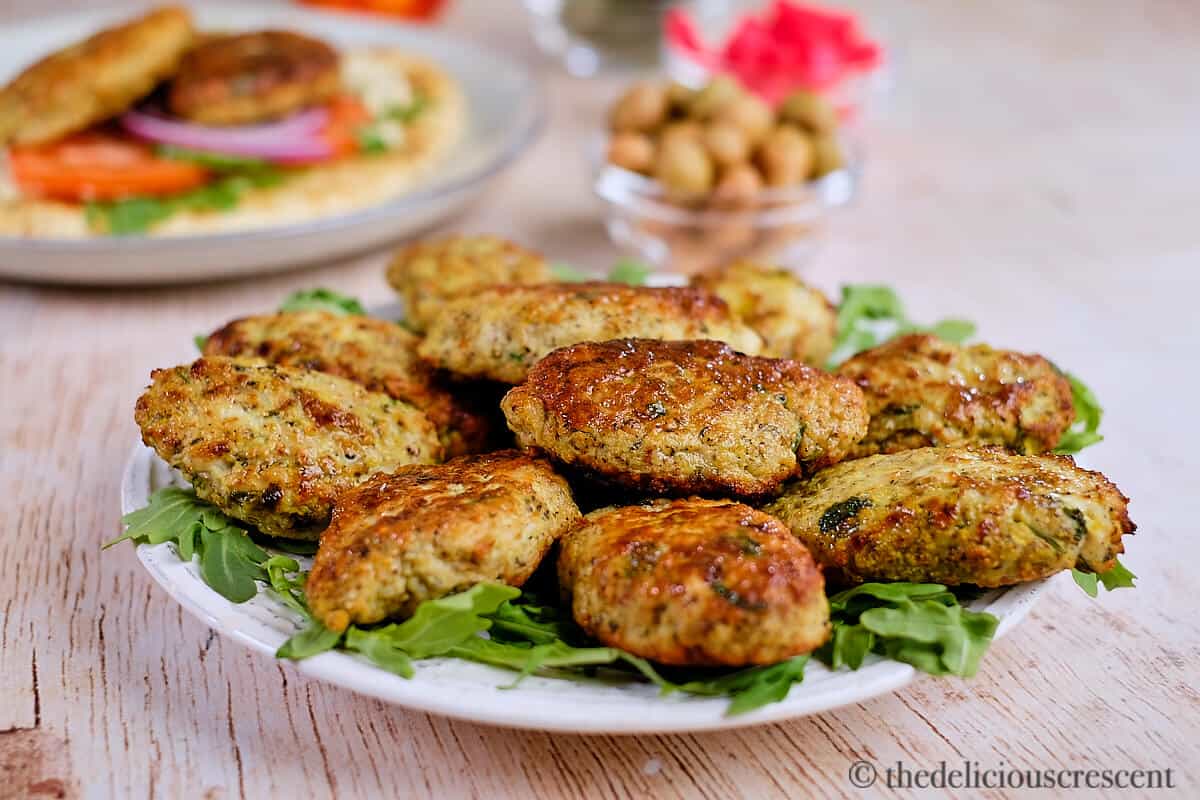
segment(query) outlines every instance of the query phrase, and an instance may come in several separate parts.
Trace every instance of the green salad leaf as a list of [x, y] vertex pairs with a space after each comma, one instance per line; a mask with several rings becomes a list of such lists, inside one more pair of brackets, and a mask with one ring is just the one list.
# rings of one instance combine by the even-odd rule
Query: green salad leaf
[[1099, 585], [1103, 585], [1106, 591], [1113, 591], [1120, 588], [1135, 588], [1136, 576], [1117, 559], [1113, 568], [1101, 573], [1087, 572], [1076, 569], [1071, 570], [1074, 581], [1090, 596], [1094, 598], [1098, 596]]
[[894, 289], [882, 285], [850, 284], [842, 287], [842, 295], [838, 310], [834, 352], [829, 363], [831, 369], [854, 354], [873, 347], [895, 336], [916, 332], [927, 332], [945, 340], [957, 343], [964, 342], [976, 333], [975, 323], [961, 319], [945, 319], [928, 326], [919, 325], [908, 318], [902, 302]]
[[208, 503], [198, 499], [192, 490], [170, 487], [153, 492], [147, 506], [124, 516], [122, 520], [127, 527], [122, 536], [104, 545], [105, 550], [126, 539], [138, 544], [175, 543], [181, 558], [190, 561], [194, 555], [198, 559], [202, 577], [208, 585], [231, 602], [242, 603], [254, 597], [258, 591], [257, 581], [270, 581], [266, 566], [270, 556], [251, 540], [248, 530], [239, 522], [224, 514]]
[[973, 675], [996, 630], [998, 619], [989, 613], [971, 611], [961, 606], [956, 596], [941, 584], [866, 583], [829, 597], [834, 631], [831, 640], [816, 653], [831, 668], [846, 667], [857, 669], [870, 651], [911, 665], [930, 674], [969, 677]]
[[350, 296], [342, 294], [327, 288], [316, 288], [308, 290], [299, 290], [291, 294], [284, 300], [279, 309], [286, 312], [295, 311], [319, 310], [330, 312], [339, 315], [365, 315], [366, 311], [360, 301]]
[[1064, 434], [1055, 450], [1058, 454], [1075, 454], [1087, 447], [1103, 440], [1103, 436], [1098, 433], [1103, 414], [1103, 410], [1091, 389], [1072, 373], [1063, 372], [1071, 386], [1076, 419], [1069, 430]]
[[182, 211], [222, 211], [235, 208], [249, 190], [278, 184], [283, 178], [283, 173], [269, 166], [224, 174], [209, 183], [189, 191], [166, 197], [134, 197], [110, 201], [93, 201], [85, 204], [85, 214], [88, 225], [96, 230], [117, 236], [142, 234], [156, 224]]
[[268, 171], [273, 169], [272, 165], [264, 159], [197, 150], [168, 144], [161, 144], [156, 147], [157, 154], [164, 158], [196, 164], [215, 171], [225, 172], [234, 171]]
[[611, 267], [607, 277], [608, 281], [614, 283], [622, 283], [634, 286], [640, 286], [645, 285], [647, 279], [653, 271], [653, 267], [634, 259], [626, 258], [618, 261]]
[[[641, 286], [645, 284], [649, 276], [653, 271], [652, 267], [636, 259], [624, 258], [614, 263], [604, 279], [611, 283], [622, 283], [634, 286]], [[578, 283], [597, 279], [567, 262], [555, 262], [549, 266], [557, 281], [567, 283]]]

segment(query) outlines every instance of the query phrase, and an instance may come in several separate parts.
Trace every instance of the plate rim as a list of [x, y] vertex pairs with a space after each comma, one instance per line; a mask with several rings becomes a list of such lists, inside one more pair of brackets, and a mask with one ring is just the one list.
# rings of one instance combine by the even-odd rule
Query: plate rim
[[[485, 184], [514, 164], [544, 134], [549, 118], [548, 92], [544, 80], [512, 56], [473, 41], [417, 25], [389, 20], [387, 24], [451, 46], [470, 50], [513, 69], [529, 87], [529, 119], [512, 134], [513, 138], [504, 148], [462, 176], [447, 182], [433, 182], [381, 203], [346, 213], [299, 222], [215, 233], [197, 233], [155, 237], [142, 235], [88, 238], [0, 236], [0, 250], [33, 250], [43, 254], [77, 255], [105, 251], [196, 245], [220, 245], [230, 243], [258, 244], [304, 236], [339, 232], [358, 225], [369, 224], [431, 201], [452, 196], [473, 186]], [[258, 11], [298, 18], [324, 19], [353, 27], [370, 26], [370, 20], [319, 9], [252, 2], [243, 4], [217, 3], [199, 5], [186, 3], [191, 9], [214, 14], [226, 12], [248, 15]], [[0, 24], [0, 31], [35, 24], [61, 24], [82, 18], [94, 18], [126, 12], [134, 14], [146, 12], [146, 7], [128, 4], [107, 4], [101, 7], [86, 8], [25, 17]]]

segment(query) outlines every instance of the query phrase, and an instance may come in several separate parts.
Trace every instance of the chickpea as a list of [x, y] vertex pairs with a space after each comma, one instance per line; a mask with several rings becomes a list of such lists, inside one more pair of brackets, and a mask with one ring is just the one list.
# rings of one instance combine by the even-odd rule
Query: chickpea
[[702, 141], [704, 130], [702, 125], [694, 120], [689, 119], [668, 123], [661, 131], [659, 137], [659, 146], [665, 146], [667, 142], [676, 139], [687, 139], [698, 142]]
[[610, 163], [628, 170], [641, 173], [649, 173], [654, 164], [655, 148], [653, 140], [645, 134], [630, 132], [621, 132], [613, 135], [609, 145], [607, 158]]
[[715, 206], [729, 208], [748, 208], [754, 205], [763, 187], [763, 180], [758, 170], [748, 163], [742, 163], [727, 168], [722, 174], [713, 191], [713, 202]]
[[845, 163], [840, 146], [836, 138], [831, 134], [821, 134], [813, 137], [814, 163], [814, 177], [821, 177], [844, 167]]
[[712, 188], [715, 170], [713, 164], [701, 143], [687, 138], [676, 138], [662, 143], [653, 174], [667, 189], [685, 195], [698, 195], [706, 193]]
[[773, 123], [773, 112], [767, 104], [756, 96], [747, 93], [722, 107], [714, 117], [714, 121], [725, 122], [736, 126], [743, 131], [752, 146], [758, 144], [771, 128]]
[[735, 100], [744, 94], [739, 84], [732, 78], [721, 76], [714, 79], [707, 85], [696, 93], [689, 106], [689, 114], [694, 118], [705, 120], [713, 116], [727, 104]]
[[706, 126], [703, 135], [703, 143], [709, 154], [718, 166], [728, 166], [746, 161], [749, 155], [750, 147], [746, 136], [741, 129], [727, 122], [714, 122]]
[[779, 112], [781, 119], [801, 126], [814, 133], [831, 133], [836, 130], [838, 122], [836, 112], [830, 103], [818, 94], [800, 89], [788, 96], [780, 107]]
[[665, 121], [667, 113], [667, 92], [662, 86], [649, 82], [643, 82], [634, 85], [619, 99], [612, 109], [610, 119], [611, 128], [617, 131], [649, 131], [657, 127]]
[[779, 125], [771, 131], [761, 145], [758, 155], [767, 185], [776, 187], [797, 185], [806, 181], [812, 173], [815, 158], [812, 140], [798, 129], [789, 125]]
[[672, 82], [667, 89], [667, 99], [670, 112], [681, 116], [685, 114], [697, 92], [693, 89], [679, 82]]

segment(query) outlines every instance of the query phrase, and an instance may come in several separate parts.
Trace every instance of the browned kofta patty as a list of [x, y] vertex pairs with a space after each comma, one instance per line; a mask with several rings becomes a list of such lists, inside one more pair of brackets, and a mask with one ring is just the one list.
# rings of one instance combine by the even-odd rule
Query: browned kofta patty
[[793, 272], [747, 260], [739, 260], [715, 270], [698, 274], [691, 279], [691, 285], [709, 290], [723, 299], [735, 315], [763, 337], [765, 344], [762, 354], [782, 358], [792, 358], [814, 366], [824, 367], [833, 349], [837, 331], [837, 309], [823, 293], [800, 280]]
[[734, 501], [688, 498], [594, 511], [564, 535], [558, 565], [560, 584], [578, 625], [603, 643], [664, 664], [695, 666], [741, 666], [770, 664], [811, 651], [823, 644], [829, 635], [829, 611], [822, 575], [810, 554], [779, 520]]
[[449, 237], [418, 241], [398, 250], [387, 268], [386, 280], [404, 301], [406, 324], [418, 331], [424, 331], [443, 306], [451, 299], [471, 295], [483, 289], [498, 285], [531, 285], [553, 282], [555, 278], [549, 263], [539, 254], [500, 237], [485, 235], [455, 235]]
[[207, 337], [204, 354], [261, 359], [284, 366], [316, 370], [352, 380], [371, 391], [381, 392], [420, 408], [436, 426], [447, 457], [486, 450], [499, 435], [494, 429], [495, 397], [474, 387], [455, 387], [416, 355], [419, 338], [392, 322], [360, 315], [337, 315], [323, 311], [295, 311], [247, 317], [230, 322]]
[[187, 53], [170, 85], [168, 100], [171, 111], [180, 116], [207, 125], [239, 125], [280, 118], [303, 108], [328, 102], [341, 90], [339, 55], [334, 49], [322, 41], [293, 32], [269, 30], [207, 38]]
[[557, 537], [580, 517], [566, 481], [555, 473], [546, 459], [514, 451], [503, 451], [482, 456], [465, 456], [437, 466], [403, 467], [394, 473], [378, 475], [339, 497], [329, 528], [325, 532], [305, 587], [310, 607], [327, 628], [342, 630], [351, 623], [367, 624], [393, 617], [409, 617], [421, 602], [465, 590], [478, 583], [492, 581], [520, 587], [534, 571]]
[[1023, 453], [1042, 453], [1053, 449], [1075, 418], [1070, 382], [1044, 357], [994, 349], [986, 345], [960, 346], [924, 333], [902, 336], [850, 358], [836, 372], [852, 379], [863, 390], [871, 416], [869, 431], [853, 453], [855, 457], [928, 446], [961, 445], [998, 445]]
[[0, 146], [10, 142], [25, 145], [46, 143], [82, 130], [127, 110], [176, 70], [184, 53], [193, 41], [194, 31], [190, 12], [182, 6], [164, 6], [137, 18], [97, 33], [84, 40], [52, 54], [31, 65], [0, 90]]
[[707, 291], [688, 287], [637, 287], [621, 284], [593, 282], [494, 287], [447, 302], [435, 316], [420, 349], [422, 357], [442, 368], [464, 376], [519, 384], [538, 360], [555, 349], [579, 343], [631, 337], [671, 340], [709, 339], [725, 342], [740, 352], [757, 353], [763, 345], [760, 336], [733, 317], [724, 301]]
[[1108, 571], [1123, 550], [1122, 537], [1136, 529], [1127, 514], [1127, 498], [1102, 474], [1078, 468], [1069, 456], [1014, 454], [999, 448], [929, 447], [842, 462], [792, 485], [764, 509], [785, 522], [823, 565], [853, 580], [891, 580], [998, 587], [1043, 578], [1072, 567], [1089, 572]]
[[512, 389], [501, 404], [520, 445], [540, 448], [561, 462], [617, 484], [655, 492], [756, 496], [768, 494], [803, 467], [813, 468], [841, 461], [866, 430], [867, 416], [861, 392], [848, 379], [835, 377], [795, 361], [746, 356], [719, 342], [624, 339], [598, 343], [587, 342], [556, 350], [533, 367], [526, 382]]
[[337, 495], [377, 472], [412, 463], [430, 463], [442, 458], [434, 427], [419, 409], [339, 377], [318, 372], [209, 355], [187, 365], [153, 371], [151, 384], [136, 403], [135, 417], [145, 443], [190, 481], [198, 497], [271, 536], [316, 539], [327, 524]]

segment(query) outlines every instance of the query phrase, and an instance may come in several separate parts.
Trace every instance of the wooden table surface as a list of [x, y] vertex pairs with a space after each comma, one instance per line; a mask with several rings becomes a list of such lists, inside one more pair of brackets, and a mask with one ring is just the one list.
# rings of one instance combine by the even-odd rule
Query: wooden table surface
[[[73, 797], [789, 797], [857, 795], [846, 774], [856, 759], [923, 769], [975, 760], [984, 769], [1171, 768], [1181, 796], [1200, 796], [1200, 624], [1196, 601], [1198, 485], [1196, 296], [1200, 296], [1200, 104], [1196, 91], [1200, 14], [1187, 2], [877, 3], [903, 46], [898, 91], [870, 130], [868, 176], [857, 204], [836, 220], [831, 240], [807, 275], [831, 290], [844, 281], [884, 281], [902, 288], [916, 317], [971, 316], [992, 343], [1043, 352], [1088, 379], [1106, 407], [1105, 442], [1086, 453], [1086, 463], [1109, 474], [1131, 498], [1139, 534], [1128, 542], [1127, 564], [1140, 576], [1139, 588], [1090, 599], [1061, 576], [1026, 622], [990, 650], [975, 680], [923, 678], [893, 695], [783, 725], [704, 735], [628, 737], [551, 735], [498, 729], [411, 713], [318, 682], [211, 633], [154, 586], [128, 547], [101, 554], [97, 546], [118, 531], [118, 487], [123, 463], [135, 438], [131, 407], [152, 368], [187, 359], [191, 336], [235, 315], [270, 307], [292, 288], [325, 284], [379, 303], [388, 299], [378, 256], [247, 282], [139, 291], [79, 290], [0, 284], [0, 622], [0, 796]], [[534, 53], [516, 5], [462, 1], [447, 26], [546, 68], [554, 111], [547, 136], [495, 189], [452, 227], [501, 233], [581, 264], [600, 267], [612, 259], [580, 166], [580, 140], [617, 86], [559, 77]], [[28, 15], [33, 4], [0, 0], [0, 14]]]

